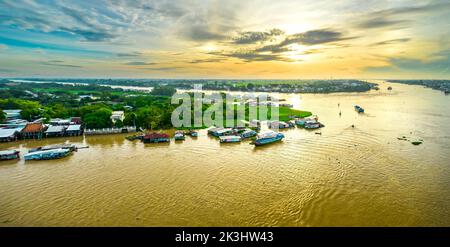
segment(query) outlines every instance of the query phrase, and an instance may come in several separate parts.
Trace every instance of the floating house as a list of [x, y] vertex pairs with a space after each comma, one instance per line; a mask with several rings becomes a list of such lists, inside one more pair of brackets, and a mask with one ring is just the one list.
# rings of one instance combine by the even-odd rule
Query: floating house
[[28, 160], [46, 160], [62, 158], [67, 156], [72, 153], [71, 152], [69, 149], [50, 149], [52, 150], [40, 151], [29, 153], [24, 155], [24, 159], [27, 161]]
[[50, 125], [45, 132], [45, 136], [48, 137], [60, 137], [64, 135], [66, 128], [65, 126], [61, 125], [55, 125], [57, 126]]
[[272, 121], [268, 122], [268, 128], [283, 129], [292, 127], [291, 125], [285, 122], [281, 121]]
[[65, 135], [70, 136], [78, 136], [83, 134], [82, 129], [80, 124], [75, 124], [77, 125], [69, 125], [65, 131]]
[[219, 138], [221, 143], [232, 143], [239, 142], [241, 141], [241, 137], [239, 136], [233, 135], [231, 136], [220, 136]]
[[23, 138], [28, 139], [41, 139], [43, 136], [45, 130], [45, 126], [41, 123], [28, 123], [22, 131], [21, 134]]
[[258, 134], [256, 140], [251, 143], [255, 145], [255, 146], [259, 146], [264, 145], [282, 140], [284, 137], [285, 136], [281, 133], [278, 133], [273, 131], [269, 131], [264, 133]]
[[81, 117], [72, 117], [70, 120], [72, 124], [79, 125], [81, 125], [83, 123]]
[[3, 151], [0, 151], [0, 161], [9, 160], [19, 159], [20, 157], [20, 152], [16, 150], [7, 150]]
[[296, 125], [301, 126], [299, 127], [304, 127], [305, 123], [308, 121], [313, 121], [318, 122], [318, 117], [316, 116], [309, 116], [311, 117], [301, 118], [297, 118], [294, 120]]
[[0, 142], [6, 142], [15, 141], [20, 137], [20, 133], [24, 127], [16, 127], [14, 128], [1, 128], [0, 131]]
[[146, 134], [143, 138], [143, 142], [146, 143], [155, 143], [166, 142], [170, 142], [170, 138], [169, 135], [162, 133], [152, 133], [150, 134]]
[[279, 106], [282, 107], [293, 108], [293, 104], [284, 103], [280, 103]]

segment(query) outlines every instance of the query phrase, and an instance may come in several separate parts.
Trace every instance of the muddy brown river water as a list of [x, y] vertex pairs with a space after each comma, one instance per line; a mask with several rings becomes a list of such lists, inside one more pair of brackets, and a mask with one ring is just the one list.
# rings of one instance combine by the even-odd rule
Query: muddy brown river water
[[[279, 94], [297, 108], [312, 111], [325, 125], [320, 134], [297, 128], [283, 131], [286, 137], [282, 142], [257, 148], [246, 142], [235, 144], [220, 144], [217, 140], [207, 136], [204, 129], [196, 140], [188, 137], [185, 142], [153, 145], [125, 140], [125, 135], [95, 136], [47, 139], [39, 141], [24, 141], [0, 144], [0, 149], [20, 149], [24, 154], [30, 148], [53, 143], [68, 142], [91, 146], [61, 160], [26, 162], [22, 161], [0, 162], [0, 226], [450, 226], [450, 97], [441, 92], [417, 86], [381, 82], [379, 91], [362, 93], [312, 94]], [[403, 136], [413, 140], [422, 139], [424, 144], [416, 146], [397, 138]], [[357, 114], [353, 108], [356, 103], [365, 108], [366, 114]], [[389, 85], [394, 89], [387, 91]]]

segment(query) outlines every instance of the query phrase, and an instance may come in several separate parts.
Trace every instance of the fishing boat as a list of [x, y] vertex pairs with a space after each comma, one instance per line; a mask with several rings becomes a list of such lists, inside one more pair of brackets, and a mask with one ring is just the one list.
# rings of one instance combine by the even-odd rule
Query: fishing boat
[[30, 153], [24, 155], [24, 159], [27, 161], [28, 160], [46, 160], [57, 159], [65, 157], [72, 153], [69, 149], [65, 149], [59, 148], [61, 149], [55, 149], [43, 151], [38, 151]]
[[221, 143], [232, 143], [239, 142], [241, 141], [241, 137], [239, 136], [233, 135], [231, 136], [220, 136], [219, 138]]
[[364, 109], [358, 105], [355, 105], [354, 107], [357, 112], [360, 113], [364, 113]]
[[282, 140], [284, 137], [285, 136], [281, 133], [278, 133], [273, 131], [269, 131], [264, 133], [258, 134], [256, 138], [251, 144], [254, 144], [255, 146], [259, 146], [275, 142]]
[[270, 121], [272, 122], [268, 122], [268, 127], [272, 129], [274, 128], [277, 129], [281, 129], [290, 128], [291, 126], [291, 125], [285, 122], [281, 121]]
[[319, 122], [315, 121], [307, 121], [306, 123], [305, 121], [304, 128], [307, 129], [317, 129], [325, 126]]
[[218, 137], [233, 134], [233, 129], [231, 128], [213, 128], [209, 130], [208, 129], [208, 133], [216, 137]]
[[241, 133], [241, 137], [244, 138], [248, 138], [253, 137], [257, 135], [257, 132], [253, 130], [249, 129]]
[[14, 150], [3, 150], [5, 151], [0, 151], [0, 161], [9, 160], [19, 159], [20, 157], [20, 151]]
[[307, 121], [316, 121], [316, 122], [318, 121], [318, 117], [314, 115], [314, 116], [307, 117], [303, 118], [297, 118], [294, 120], [295, 124], [301, 127], [305, 127], [304, 126]]
[[70, 151], [70, 152], [77, 151], [77, 146], [73, 144], [58, 144], [54, 145], [49, 145], [36, 148], [32, 149], [31, 149], [27, 152], [30, 153], [42, 151], [46, 151], [58, 149], [66, 149]]
[[145, 143], [157, 143], [166, 142], [170, 142], [170, 136], [164, 133], [151, 133], [145, 135], [142, 140]]
[[185, 140], [185, 135], [183, 131], [176, 131], [174, 137], [174, 138], [176, 141], [181, 140]]
[[194, 130], [189, 130], [189, 132], [188, 132], [191, 137], [198, 137], [198, 132]]

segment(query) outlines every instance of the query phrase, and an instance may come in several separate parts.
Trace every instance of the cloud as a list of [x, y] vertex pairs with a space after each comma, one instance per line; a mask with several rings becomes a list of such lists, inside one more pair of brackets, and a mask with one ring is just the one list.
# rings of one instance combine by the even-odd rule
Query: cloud
[[49, 66], [65, 67], [72, 68], [82, 68], [82, 66], [69, 64], [65, 64], [64, 61], [58, 60], [50, 60], [46, 62], [41, 63], [44, 65]]
[[193, 64], [202, 63], [211, 63], [224, 61], [226, 59], [218, 58], [211, 58], [207, 59], [196, 59], [188, 62]]
[[305, 45], [314, 45], [334, 42], [351, 39], [356, 37], [344, 37], [342, 33], [338, 31], [329, 29], [320, 29], [316, 30], [312, 30], [302, 33], [300, 33], [289, 36], [283, 41], [278, 46], [285, 46], [297, 43]]
[[251, 31], [243, 32], [239, 33], [239, 36], [235, 37], [232, 38], [234, 43], [237, 44], [254, 44], [254, 43], [266, 41], [271, 39], [274, 37], [279, 36], [284, 34], [284, 31], [275, 28], [265, 32], [255, 32]]
[[140, 69], [149, 70], [161, 71], [165, 71], [176, 70], [180, 68], [181, 67], [156, 67], [154, 68], [142, 68]]
[[128, 53], [121, 53], [115, 54], [119, 57], [137, 57], [142, 55], [142, 53], [138, 52], [132, 52]]
[[404, 20], [390, 20], [384, 17], [374, 17], [376, 18], [372, 18], [365, 20], [358, 24], [358, 27], [363, 28], [377, 28], [392, 27], [401, 28], [405, 27], [405, 26], [401, 24], [405, 24], [409, 22], [410, 21]]
[[133, 65], [137, 66], [150, 65], [154, 65], [158, 64], [153, 62], [149, 62], [133, 61], [135, 62], [129, 62], [124, 64], [127, 65]]
[[374, 43], [369, 46], [375, 46], [388, 45], [392, 44], [403, 43], [407, 42], [411, 40], [410, 38], [402, 38], [398, 39], [395, 39], [383, 41]]
[[229, 53], [223, 52], [215, 52], [210, 54], [235, 58], [242, 60], [246, 62], [250, 62], [269, 61], [276, 61], [289, 62], [293, 62], [294, 60], [287, 58], [277, 54], [263, 54], [253, 51], [250, 50], [246, 51], [238, 51]]

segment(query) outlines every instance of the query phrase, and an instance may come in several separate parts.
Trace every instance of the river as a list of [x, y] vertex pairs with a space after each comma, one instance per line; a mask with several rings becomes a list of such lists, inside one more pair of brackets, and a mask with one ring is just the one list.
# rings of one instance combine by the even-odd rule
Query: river
[[[325, 125], [320, 134], [297, 128], [283, 131], [286, 137], [282, 142], [262, 147], [255, 147], [246, 142], [235, 144], [220, 144], [217, 140], [207, 136], [204, 129], [196, 139], [187, 137], [185, 142], [155, 145], [124, 140], [125, 135], [95, 136], [47, 139], [39, 141], [23, 141], [0, 144], [0, 149], [20, 149], [24, 154], [29, 148], [68, 141], [80, 145], [89, 145], [90, 149], [82, 149], [70, 156], [59, 160], [26, 162], [22, 161], [0, 162], [0, 226], [450, 226], [450, 97], [438, 91], [418, 86], [380, 82], [380, 90], [363, 93], [303, 94], [276, 94], [295, 107], [314, 112]], [[423, 144], [416, 146], [407, 141], [396, 139], [403, 136], [416, 140], [423, 139]], [[353, 108], [356, 103], [365, 108], [366, 114], [357, 114]], [[391, 85], [394, 90], [386, 90]]]

